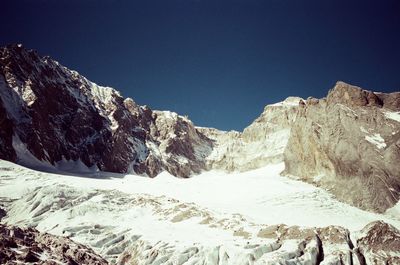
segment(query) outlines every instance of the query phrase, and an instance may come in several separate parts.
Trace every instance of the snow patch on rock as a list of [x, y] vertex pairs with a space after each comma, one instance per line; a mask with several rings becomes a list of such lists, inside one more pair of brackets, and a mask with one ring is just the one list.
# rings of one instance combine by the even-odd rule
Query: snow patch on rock
[[400, 112], [393, 112], [385, 111], [384, 114], [386, 118], [391, 119], [395, 121], [400, 122]]
[[387, 147], [385, 141], [380, 134], [374, 134], [371, 136], [365, 136], [365, 140], [366, 140], [372, 144], [376, 145], [377, 148], [380, 149]]

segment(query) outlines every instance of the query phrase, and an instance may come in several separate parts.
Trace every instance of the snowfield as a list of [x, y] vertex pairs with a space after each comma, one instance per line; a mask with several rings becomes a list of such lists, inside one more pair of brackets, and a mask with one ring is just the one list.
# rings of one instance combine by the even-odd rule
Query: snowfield
[[[38, 172], [0, 159], [0, 202], [9, 214], [3, 221], [9, 224], [35, 227], [39, 230], [58, 235], [68, 236], [75, 241], [88, 245], [111, 262], [121, 261], [121, 253], [127, 250], [137, 254], [137, 260], [151, 264], [163, 264], [169, 262], [173, 264], [196, 264], [225, 257], [225, 264], [246, 264], [250, 255], [262, 264], [266, 259], [272, 261], [287, 255], [299, 252], [298, 242], [288, 240], [278, 246], [275, 240], [260, 236], [260, 231], [267, 225], [283, 224], [307, 227], [321, 227], [336, 225], [347, 228], [351, 231], [358, 231], [373, 220], [382, 220], [400, 229], [400, 218], [393, 209], [383, 215], [367, 212], [337, 201], [326, 191], [305, 183], [280, 176], [283, 167], [282, 163], [243, 173], [207, 172], [188, 179], [179, 179], [165, 172], [153, 179], [135, 175], [124, 175], [94, 172], [76, 176]], [[157, 255], [150, 253], [156, 247]]]

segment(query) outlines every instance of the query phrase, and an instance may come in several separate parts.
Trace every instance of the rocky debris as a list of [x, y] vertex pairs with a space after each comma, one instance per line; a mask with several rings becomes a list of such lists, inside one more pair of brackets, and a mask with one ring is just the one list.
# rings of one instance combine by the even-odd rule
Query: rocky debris
[[302, 180], [319, 185], [332, 192], [338, 199], [364, 209], [382, 212], [398, 202], [400, 194], [400, 168], [398, 162], [400, 158], [400, 124], [395, 115], [400, 109], [398, 104], [400, 93], [373, 93], [339, 81], [325, 99], [316, 99], [310, 98], [302, 103], [292, 127], [290, 137], [284, 153], [285, 169], [285, 174], [299, 176]]
[[381, 221], [376, 221], [367, 225], [361, 232], [357, 239], [357, 250], [359, 254], [360, 260], [365, 260], [367, 264], [400, 264], [400, 231], [394, 227], [388, 224]]
[[68, 238], [55, 236], [45, 233], [41, 233], [35, 229], [31, 228], [22, 228], [0, 224], [0, 263], [3, 264], [64, 264], [88, 264], [99, 265], [108, 264], [108, 262], [92, 251], [92, 250], [85, 246], [74, 242]]

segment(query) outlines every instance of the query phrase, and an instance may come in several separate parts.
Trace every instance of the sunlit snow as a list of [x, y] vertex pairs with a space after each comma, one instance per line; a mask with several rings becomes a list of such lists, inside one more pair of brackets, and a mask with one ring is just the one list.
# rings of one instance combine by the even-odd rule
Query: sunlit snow
[[215, 171], [206, 172], [188, 179], [177, 178], [165, 172], [153, 179], [135, 175], [124, 175], [100, 172], [87, 173], [79, 176], [72, 176], [61, 172], [54, 174], [35, 171], [0, 159], [0, 175], [1, 173], [0, 198], [8, 213], [4, 221], [11, 224], [34, 226], [40, 230], [59, 235], [70, 236], [73, 240], [88, 245], [105, 257], [122, 251], [121, 247], [138, 237], [154, 246], [163, 242], [172, 246], [178, 253], [191, 246], [200, 246], [205, 253], [212, 253], [215, 246], [223, 246], [225, 252], [237, 258], [240, 265], [240, 258], [246, 256], [248, 244], [271, 243], [269, 239], [259, 238], [256, 233], [265, 225], [282, 224], [310, 227], [320, 227], [332, 225], [340, 225], [353, 231], [358, 230], [374, 220], [383, 220], [400, 228], [400, 219], [391, 212], [385, 215], [367, 212], [340, 202], [324, 190], [305, 183], [280, 176], [284, 163], [268, 166], [243, 173], [227, 173]]

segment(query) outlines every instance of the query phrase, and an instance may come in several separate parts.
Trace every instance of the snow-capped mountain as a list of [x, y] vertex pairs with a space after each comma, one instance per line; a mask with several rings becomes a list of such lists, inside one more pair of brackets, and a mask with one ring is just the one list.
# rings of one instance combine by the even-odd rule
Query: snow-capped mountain
[[234, 132], [223, 132], [215, 129], [195, 127], [189, 119], [169, 111], [154, 111], [145, 106], [139, 106], [130, 98], [125, 99], [113, 88], [99, 86], [74, 71], [69, 70], [50, 58], [39, 56], [34, 50], [27, 50], [19, 45], [11, 45], [1, 49], [1, 61], [0, 70], [2, 74], [0, 85], [1, 90], [0, 115], [3, 115], [2, 124], [6, 130], [2, 131], [0, 153], [1, 158], [38, 169], [72, 171], [93, 171], [97, 170], [122, 173], [129, 172], [144, 173], [153, 177], [165, 170], [176, 176], [187, 177], [195, 173], [216, 168], [230, 171], [254, 169], [269, 163], [282, 161], [283, 151], [289, 137], [290, 125], [294, 119], [300, 98], [290, 98], [281, 103], [267, 106], [261, 116], [242, 133]]
[[139, 106], [130, 98], [125, 99], [113, 88], [99, 86], [47, 57], [42, 57], [32, 50], [27, 50], [20, 45], [10, 45], [0, 49], [0, 100], [1, 133], [0, 158], [12, 161], [35, 168], [70, 171], [97, 170], [115, 172], [133, 172], [155, 176], [163, 170], [167, 170], [177, 176], [186, 177], [193, 173], [198, 173], [205, 168], [204, 158], [211, 149], [212, 142], [195, 129], [191, 121], [174, 113], [153, 111], [145, 106]]
[[[1, 236], [8, 243], [0, 246], [0, 263], [30, 262], [34, 264], [46, 260], [68, 264], [224, 264], [319, 264], [323, 265], [346, 264], [400, 264], [400, 203], [400, 92], [387, 94], [368, 91], [339, 81], [324, 99], [290, 97], [279, 103], [268, 105], [257, 119], [241, 132], [196, 127], [188, 118], [169, 111], [159, 111], [138, 105], [132, 98], [124, 98], [113, 88], [99, 86], [48, 57], [44, 57], [19, 45], [10, 45], [0, 49], [0, 222], [8, 224], [0, 227]], [[39, 230], [14, 228], [9, 225], [34, 227]], [[184, 180], [175, 177], [194, 177]], [[44, 246], [43, 240], [51, 245]]]
[[42, 57], [32, 50], [27, 50], [19, 44], [0, 48], [0, 124], [2, 128], [0, 135], [0, 158], [38, 169], [72, 171], [105, 171], [122, 173], [133, 172], [153, 177], [165, 170], [176, 176], [185, 177], [212, 169], [221, 169], [227, 171], [244, 171], [261, 167], [271, 163], [285, 162], [285, 173], [316, 184], [328, 189], [340, 199], [358, 207], [381, 212], [392, 206], [399, 200], [400, 184], [400, 168], [397, 162], [400, 158], [400, 92], [388, 94], [371, 92], [339, 81], [325, 99], [310, 98], [306, 100], [291, 97], [282, 102], [266, 106], [262, 114], [242, 132], [224, 132], [216, 129], [196, 127], [189, 119], [169, 111], [155, 111], [145, 106], [140, 106], [129, 98], [124, 99], [114, 88], [99, 86], [48, 57]]

